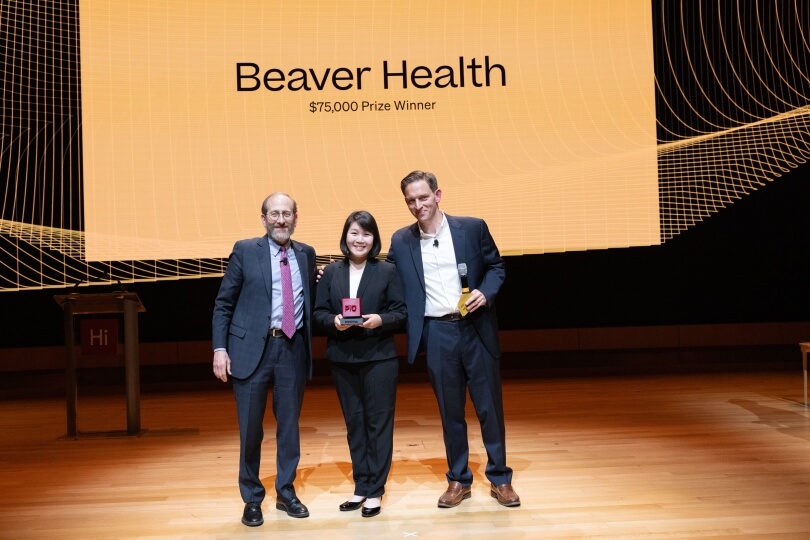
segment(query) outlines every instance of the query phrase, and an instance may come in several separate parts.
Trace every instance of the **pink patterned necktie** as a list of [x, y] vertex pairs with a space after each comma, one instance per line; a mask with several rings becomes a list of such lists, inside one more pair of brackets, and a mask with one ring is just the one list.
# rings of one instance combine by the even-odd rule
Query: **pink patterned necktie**
[[282, 325], [281, 329], [288, 338], [292, 338], [296, 330], [294, 301], [293, 296], [291, 271], [287, 256], [287, 247], [282, 247], [280, 251], [280, 264], [281, 278], [282, 300]]

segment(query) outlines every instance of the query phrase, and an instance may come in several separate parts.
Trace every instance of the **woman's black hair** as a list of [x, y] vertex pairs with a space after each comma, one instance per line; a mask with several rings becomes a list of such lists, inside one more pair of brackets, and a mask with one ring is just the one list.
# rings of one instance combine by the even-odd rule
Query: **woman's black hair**
[[376, 258], [379, 254], [381, 250], [381, 244], [378, 226], [374, 217], [367, 211], [361, 210], [350, 213], [344, 225], [340, 241], [340, 248], [343, 255], [348, 258], [350, 253], [346, 241], [347, 232], [352, 224], [356, 223], [364, 230], [373, 234], [373, 241], [371, 249], [369, 253], [369, 258]]

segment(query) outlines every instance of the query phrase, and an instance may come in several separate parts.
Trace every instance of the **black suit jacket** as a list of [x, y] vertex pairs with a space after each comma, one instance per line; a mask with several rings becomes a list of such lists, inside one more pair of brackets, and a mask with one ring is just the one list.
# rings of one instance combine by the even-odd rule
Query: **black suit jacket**
[[[249, 377], [259, 364], [263, 353], [272, 312], [272, 292], [271, 255], [268, 235], [257, 238], [239, 241], [235, 244], [215, 302], [212, 325], [212, 340], [214, 349], [225, 348], [230, 356], [232, 376], [241, 379]], [[307, 353], [308, 373], [312, 374], [311, 322], [315, 285], [315, 251], [311, 246], [293, 240], [290, 247], [296, 258], [301, 274], [304, 298], [303, 329]]]
[[349, 263], [344, 260], [333, 263], [326, 267], [317, 287], [314, 315], [315, 324], [327, 334], [327, 359], [336, 362], [361, 362], [390, 359], [397, 356], [396, 346], [393, 337], [395, 331], [406, 320], [406, 310], [401, 282], [393, 265], [374, 259], [368, 259], [358, 289], [357, 296], [361, 301], [361, 308], [364, 314], [379, 314], [382, 320], [382, 326], [372, 329], [353, 327], [343, 331], [336, 330], [333, 319], [342, 312], [342, 298], [349, 298]]
[[[495, 300], [505, 278], [505, 265], [485, 222], [479, 218], [446, 216], [452, 237], [457, 263], [466, 263], [468, 271], [468, 283], [471, 290], [478, 289], [486, 297], [487, 305], [469, 314], [483, 345], [493, 357], [500, 357]], [[411, 364], [422, 345], [421, 341], [426, 303], [426, 295], [419, 226], [415, 223], [397, 231], [393, 234], [387, 260], [395, 264], [403, 284], [408, 312], [407, 332], [408, 338], [408, 360]]]

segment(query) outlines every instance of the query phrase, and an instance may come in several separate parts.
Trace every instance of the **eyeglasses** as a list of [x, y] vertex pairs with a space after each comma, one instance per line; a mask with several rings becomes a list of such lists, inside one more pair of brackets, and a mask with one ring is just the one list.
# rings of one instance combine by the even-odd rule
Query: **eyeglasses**
[[273, 220], [278, 220], [279, 217], [283, 217], [286, 221], [293, 217], [293, 212], [284, 210], [286, 211], [273, 211], [267, 212], [266, 216]]

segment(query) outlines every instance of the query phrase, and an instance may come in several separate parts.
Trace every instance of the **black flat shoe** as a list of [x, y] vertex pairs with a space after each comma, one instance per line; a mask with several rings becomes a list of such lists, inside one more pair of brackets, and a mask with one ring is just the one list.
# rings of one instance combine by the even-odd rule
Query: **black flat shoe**
[[298, 518], [305, 518], [309, 516], [308, 508], [298, 499], [296, 497], [289, 500], [285, 500], [278, 498], [276, 505], [276, 509], [281, 510], [286, 512], [288, 516]]
[[353, 511], [361, 508], [366, 499], [365, 497], [361, 500], [356, 502], [347, 501], [339, 505], [340, 511]]
[[241, 521], [244, 525], [252, 527], [260, 526], [264, 522], [260, 503], [246, 503]]
[[381, 506], [380, 506], [373, 508], [369, 508], [363, 507], [361, 513], [362, 517], [367, 518], [369, 518], [378, 515], [381, 511]]

